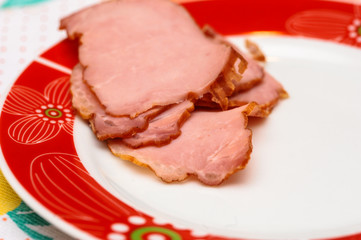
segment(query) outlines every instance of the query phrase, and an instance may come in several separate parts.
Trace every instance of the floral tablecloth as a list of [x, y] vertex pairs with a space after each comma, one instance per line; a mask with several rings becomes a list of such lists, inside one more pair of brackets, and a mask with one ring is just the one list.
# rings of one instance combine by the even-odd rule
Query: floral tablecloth
[[[0, 98], [4, 96], [11, 85], [16, 78], [36, 56], [57, 42], [61, 39], [65, 38], [65, 33], [58, 30], [59, 18], [87, 5], [97, 2], [96, 0], [0, 0]], [[0, 240], [22, 240], [37, 239], [41, 240], [62, 239], [72, 239], [58, 230], [38, 215], [27, 206], [12, 189], [0, 171]]]

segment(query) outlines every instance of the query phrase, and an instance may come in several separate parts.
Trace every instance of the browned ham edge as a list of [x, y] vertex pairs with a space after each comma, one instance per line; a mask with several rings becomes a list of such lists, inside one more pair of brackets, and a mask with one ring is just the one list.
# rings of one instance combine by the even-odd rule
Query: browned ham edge
[[151, 109], [146, 112], [141, 114], [137, 117], [132, 119], [128, 117], [116, 117], [110, 116], [104, 113], [95, 113], [93, 117], [89, 119], [90, 125], [93, 131], [96, 135], [98, 139], [102, 141], [104, 140], [118, 138], [128, 138], [133, 136], [138, 133], [145, 131], [149, 125], [149, 121], [161, 113], [167, 110], [167, 107], [156, 107]]
[[[205, 25], [202, 30], [206, 36], [232, 48], [233, 61], [228, 61], [228, 71], [226, 71], [227, 75], [224, 76], [220, 75], [218, 80], [212, 85], [210, 92], [206, 94], [200, 99], [196, 103], [197, 106], [216, 108], [220, 107], [223, 111], [224, 110], [228, 109], [229, 100], [228, 97], [240, 91], [248, 89], [259, 83], [262, 79], [264, 74], [263, 68], [256, 62], [252, 59], [248, 57], [232, 44], [225, 39], [225, 38], [214, 31], [210, 26]], [[237, 61], [237, 59], [241, 59], [241, 61]]]
[[258, 105], [255, 111], [250, 115], [257, 117], [267, 117], [271, 112], [280, 99], [287, 98], [288, 94], [284, 89], [282, 85], [268, 73], [266, 73], [264, 78], [262, 82], [254, 87], [250, 89], [236, 94], [230, 98], [230, 107], [238, 107], [249, 103], [250, 102], [256, 102]]
[[[229, 99], [234, 95], [238, 94], [240, 92], [250, 89], [258, 84], [263, 80], [265, 73], [264, 69], [257, 62], [251, 58], [245, 56], [245, 58], [248, 62], [247, 67], [243, 74], [242, 80], [234, 83], [235, 88], [233, 94], [228, 96], [227, 95], [227, 99], [228, 107], [230, 108], [234, 107], [234, 104], [229, 103]], [[203, 97], [196, 102], [196, 106], [199, 106], [213, 108], [218, 108], [216, 109], [222, 108], [219, 103], [220, 102], [215, 101], [211, 94], [205, 94]]]
[[[248, 63], [247, 68], [244, 72], [242, 80], [235, 84], [235, 89], [233, 95], [228, 97], [228, 107], [231, 108], [238, 107], [255, 101], [258, 105], [250, 115], [256, 117], [267, 117], [280, 99], [289, 97], [287, 93], [279, 82], [273, 78], [270, 74], [266, 73], [264, 69], [257, 61], [265, 61], [266, 59], [263, 53], [260, 49], [257, 44], [249, 40], [245, 40], [245, 46], [253, 58], [247, 56], [229, 42], [222, 36], [217, 33], [209, 26], [205, 26], [203, 30], [207, 36], [215, 39], [237, 50], [239, 54], [243, 54]], [[198, 106], [216, 108], [222, 108], [219, 103], [208, 95], [206, 95], [195, 103]]]
[[264, 54], [256, 43], [248, 39], [246, 39], [245, 44], [246, 47], [249, 52], [253, 58], [254, 59], [261, 62], [266, 62], [266, 58]]
[[235, 82], [240, 82], [242, 78], [242, 73], [246, 70], [247, 66], [247, 62], [243, 56], [241, 55], [232, 48], [231, 47], [231, 52], [230, 57], [226, 65], [223, 70], [219, 75], [216, 81], [211, 85], [208, 96], [211, 95], [212, 101], [218, 103], [223, 110], [228, 110], [228, 97], [232, 95], [236, 88]]
[[138, 116], [137, 118], [131, 119], [127, 117], [115, 117], [107, 115], [101, 105], [85, 83], [82, 80], [82, 66], [79, 64], [74, 67], [70, 80], [71, 84], [72, 102], [73, 106], [78, 112], [82, 118], [89, 121], [94, 132], [99, 140], [104, 140], [110, 138], [115, 138], [120, 137], [122, 138], [131, 136], [138, 132], [144, 131], [148, 126], [148, 121], [167, 109], [163, 107], [154, 108]]
[[247, 129], [248, 120], [247, 116], [253, 112], [256, 106], [255, 102], [247, 105], [227, 111], [215, 112], [195, 111], [182, 127], [182, 134], [169, 144], [160, 148], [152, 146], [135, 149], [130, 148], [124, 144], [121, 140], [112, 140], [108, 141], [108, 145], [113, 154], [141, 166], [150, 168], [159, 177], [166, 182], [181, 181], [185, 179], [190, 175], [195, 175], [203, 183], [209, 185], [217, 185], [221, 183], [233, 173], [244, 168], [249, 161], [252, 150], [251, 140], [252, 136], [251, 130]]
[[190, 101], [187, 100], [182, 103], [177, 104], [171, 107], [153, 119], [149, 121], [149, 127], [144, 131], [138, 133], [129, 138], [124, 138], [123, 141], [126, 145], [135, 148], [143, 147], [148, 146], [157, 146], [159, 147], [170, 143], [174, 139], [178, 137], [181, 133], [181, 127], [188, 118], [190, 117], [191, 113], [194, 109], [194, 104]]
[[[232, 48], [232, 50], [236, 52], [236, 54], [242, 56], [246, 61], [248, 65], [244, 65], [245, 69], [242, 72], [242, 80], [235, 78], [233, 82], [235, 87], [234, 92], [235, 93], [240, 91], [249, 89], [257, 84], [262, 80], [264, 75], [264, 71], [263, 67], [259, 65], [256, 61], [249, 57], [233, 44], [229, 42], [226, 38], [216, 32], [213, 28], [208, 25], [205, 25], [202, 30], [206, 36], [215, 40]], [[255, 43], [253, 44], [258, 46]]]
[[194, 103], [187, 100], [181, 103], [172, 105], [167, 107], [157, 107], [153, 108], [133, 119], [126, 117], [114, 117], [106, 114], [99, 103], [86, 84], [82, 80], [82, 67], [78, 64], [73, 70], [71, 78], [71, 91], [73, 96], [72, 101], [73, 105], [79, 112], [83, 119], [89, 120], [92, 129], [99, 140], [104, 140], [116, 138], [123, 138], [123, 142], [129, 146], [136, 148], [143, 146], [155, 145], [160, 146], [167, 144], [181, 134], [180, 126], [189, 118], [190, 114], [194, 109]]

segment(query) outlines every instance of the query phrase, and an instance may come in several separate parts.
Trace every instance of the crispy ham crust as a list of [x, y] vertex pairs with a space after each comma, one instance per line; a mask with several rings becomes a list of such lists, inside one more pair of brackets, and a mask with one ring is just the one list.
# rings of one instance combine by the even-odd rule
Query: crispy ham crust
[[238, 92], [249, 89], [262, 81], [264, 74], [264, 69], [254, 60], [243, 53], [235, 46], [229, 42], [222, 36], [215, 32], [210, 26], [206, 25], [202, 30], [206, 36], [214, 40], [227, 46], [231, 47], [233, 57], [228, 63], [228, 70], [224, 76], [220, 75], [220, 78], [211, 87], [210, 93], [206, 94], [196, 102], [197, 106], [216, 108], [220, 108], [223, 110], [227, 110], [229, 106], [229, 97]]
[[104, 140], [110, 138], [123, 138], [132, 136], [137, 133], [145, 130], [148, 126], [148, 121], [167, 109], [163, 107], [154, 108], [138, 116], [137, 118], [131, 119], [127, 117], [115, 117], [107, 115], [101, 105], [85, 83], [82, 80], [82, 74], [83, 70], [80, 64], [77, 64], [74, 68], [70, 79], [71, 85], [72, 102], [73, 106], [78, 112], [82, 118], [89, 121], [93, 130], [93, 131], [99, 140]]
[[149, 121], [161, 113], [168, 110], [166, 107], [156, 107], [151, 109], [146, 112], [141, 114], [137, 117], [132, 119], [128, 117], [116, 117], [110, 116], [104, 113], [94, 113], [93, 117], [89, 121], [91, 127], [93, 131], [99, 140], [103, 141], [108, 139], [121, 138], [128, 138], [146, 130], [149, 125]]
[[159, 147], [170, 143], [174, 139], [178, 137], [181, 133], [181, 127], [184, 123], [191, 115], [191, 113], [194, 109], [194, 104], [190, 101], [186, 100], [184, 102], [171, 107], [166, 111], [162, 113], [155, 118], [149, 121], [149, 126], [145, 131], [138, 133], [129, 138], [125, 138], [121, 141], [128, 146], [134, 148], [149, 146], [155, 146]]
[[255, 102], [259, 105], [257, 107], [258, 111], [254, 112], [252, 116], [261, 117], [267, 117], [271, 112], [280, 99], [287, 98], [288, 94], [284, 89], [282, 85], [268, 73], [266, 73], [264, 78], [262, 82], [254, 87], [248, 90], [239, 93], [235, 95], [230, 98], [230, 107], [238, 107], [249, 103], [250, 102]]
[[245, 106], [231, 110], [219, 112], [209, 112], [199, 111], [193, 112], [188, 121], [184, 123], [181, 135], [169, 144], [160, 148], [156, 147], [145, 147], [137, 149], [132, 149], [127, 146], [120, 140], [112, 140], [108, 141], [108, 146], [114, 155], [130, 161], [138, 165], [152, 169], [156, 175], [166, 182], [181, 181], [185, 179], [190, 175], [195, 175], [203, 183], [209, 185], [218, 185], [236, 171], [244, 168], [248, 162], [252, 149], [251, 139], [252, 135], [251, 130], [247, 129], [248, 122], [247, 117], [256, 107], [256, 103], [252, 103]]
[[266, 62], [266, 58], [264, 54], [257, 44], [254, 42], [248, 39], [246, 39], [245, 44], [246, 47], [249, 52], [255, 60], [262, 62]]
[[124, 142], [130, 146], [135, 147], [154, 145], [160, 146], [168, 143], [181, 134], [180, 128], [190, 115], [194, 108], [194, 104], [187, 100], [181, 103], [165, 107], [157, 107], [153, 108], [133, 119], [126, 117], [114, 117], [106, 114], [96, 98], [82, 80], [82, 68], [79, 64], [74, 67], [70, 80], [71, 84], [72, 102], [74, 107], [79, 113], [83, 119], [88, 120], [93, 131], [99, 140], [104, 140], [116, 138], [125, 138]]
[[247, 62], [245, 58], [231, 47], [231, 53], [230, 58], [227, 63], [223, 70], [218, 77], [216, 81], [212, 84], [210, 88], [209, 93], [206, 94], [206, 98], [210, 98], [211, 95], [211, 101], [218, 103], [223, 110], [228, 110], [228, 97], [232, 95], [236, 88], [236, 83], [241, 81], [242, 77], [242, 73], [246, 70], [247, 66]]
[[[222, 36], [216, 33], [211, 27], [207, 26], [202, 29], [208, 37], [213, 38], [231, 47], [243, 55], [247, 62], [247, 69], [244, 71], [242, 80], [235, 84], [235, 88], [232, 95], [227, 97], [227, 103], [229, 108], [239, 107], [254, 101], [258, 104], [258, 105], [250, 116], [259, 117], [267, 117], [280, 99], [289, 97], [287, 93], [279, 82], [272, 77], [269, 73], [266, 73], [264, 69], [257, 61], [265, 61], [266, 59], [263, 53], [260, 49], [257, 44], [247, 39], [245, 42], [245, 46], [251, 54], [253, 58], [247, 56], [229, 42]], [[206, 94], [206, 95], [195, 103], [198, 106], [213, 108], [219, 108], [223, 109], [220, 103], [216, 101], [211, 96]]]

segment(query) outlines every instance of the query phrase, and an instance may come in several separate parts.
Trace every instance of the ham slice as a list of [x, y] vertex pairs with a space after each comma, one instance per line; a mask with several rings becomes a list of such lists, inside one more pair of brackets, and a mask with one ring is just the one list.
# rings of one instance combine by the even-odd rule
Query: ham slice
[[237, 75], [231, 73], [236, 71], [229, 71], [230, 73], [228, 77], [224, 79], [229, 81], [224, 82], [216, 81], [216, 91], [220, 92], [223, 96], [223, 102], [221, 102], [214, 97], [215, 95], [213, 92], [205, 94], [202, 98], [197, 101], [196, 105], [199, 106], [218, 108], [219, 107], [224, 110], [228, 109], [228, 97], [235, 93], [252, 88], [255, 85], [262, 81], [264, 75], [264, 71], [263, 67], [258, 64], [258, 62], [248, 56], [235, 46], [229, 42], [222, 36], [214, 31], [210, 26], [206, 25], [203, 29], [205, 35], [221, 43], [231, 47], [233, 52], [233, 55], [238, 57], [238, 59], [245, 59], [241, 62], [247, 62], [247, 65], [238, 66], [239, 62], [235, 61], [230, 63], [233, 63], [233, 69], [241, 69]]
[[78, 110], [83, 119], [89, 120], [92, 128], [99, 140], [104, 140], [112, 138], [124, 138], [123, 141], [128, 145], [134, 147], [138, 147], [146, 145], [155, 145], [160, 146], [168, 143], [173, 139], [180, 135], [180, 128], [190, 115], [194, 108], [193, 102], [187, 100], [181, 103], [170, 106], [166, 109], [165, 107], [156, 107], [144, 113], [133, 119], [126, 117], [114, 117], [105, 113], [98, 101], [88, 87], [82, 80], [82, 73], [83, 69], [79, 63], [73, 70], [71, 78], [71, 90], [73, 97], [72, 99], [73, 107]]
[[[264, 70], [256, 61], [242, 53], [243, 56], [246, 60], [248, 64], [246, 69], [242, 75], [242, 78], [239, 82], [235, 81], [233, 82], [233, 86], [234, 86], [232, 94], [228, 95], [227, 98], [227, 108], [232, 106], [229, 102], [229, 97], [241, 91], [243, 91], [251, 88], [257, 84], [261, 82], [264, 76]], [[196, 105], [199, 106], [215, 108], [222, 108], [219, 103], [215, 101], [215, 100], [211, 94], [207, 93], [200, 99], [196, 102]]]
[[[255, 102], [258, 104], [250, 116], [265, 117], [269, 115], [273, 108], [278, 103], [279, 99], [288, 97], [287, 93], [283, 88], [281, 84], [268, 73], [264, 69], [257, 61], [264, 61], [267, 59], [256, 43], [249, 40], [244, 41], [247, 48], [253, 58], [249, 57], [219, 34], [214, 31], [210, 26], [205, 26], [203, 30], [207, 36], [232, 47], [236, 51], [243, 56], [243, 57], [247, 62], [247, 68], [243, 73], [241, 81], [234, 82], [235, 88], [232, 96], [228, 96], [228, 104], [229, 108], [232, 108], [241, 106], [251, 102]], [[197, 101], [196, 105], [201, 106], [215, 108], [222, 107], [209, 95], [205, 95], [203, 98]]]
[[[113, 0], [96, 5], [80, 11], [62, 20], [61, 28], [66, 28], [69, 38], [79, 39], [79, 64], [74, 68], [71, 78], [71, 88], [73, 105], [84, 119], [88, 120], [97, 137], [101, 140], [105, 140], [113, 154], [136, 164], [150, 168], [159, 177], [166, 182], [181, 181], [194, 174], [202, 183], [209, 185], [218, 185], [236, 171], [244, 168], [248, 162], [252, 151], [251, 130], [247, 128], [249, 116], [267, 116], [280, 97], [287, 95], [280, 84], [272, 77], [253, 59], [247, 56], [211, 29], [200, 30], [195, 22], [183, 8], [168, 0]], [[206, 104], [215, 105], [226, 111], [216, 111], [194, 110], [194, 104], [197, 100]], [[251, 41], [249, 46], [254, 56], [262, 52]]]
[[71, 83], [72, 103], [74, 108], [78, 111], [82, 118], [90, 121], [92, 128], [98, 139], [103, 140], [108, 138], [123, 137], [129, 137], [138, 132], [145, 130], [148, 126], [148, 120], [159, 114], [164, 108], [154, 108], [138, 116], [137, 118], [131, 119], [127, 117], [114, 117], [106, 114], [104, 110], [96, 98], [85, 83], [82, 80], [82, 73], [83, 69], [79, 63], [74, 68], [70, 79]]
[[104, 107], [106, 113], [113, 116], [129, 116], [133, 118], [156, 106], [165, 106], [176, 103], [182, 102], [187, 99], [198, 98], [209, 91], [210, 87], [227, 68], [227, 64], [231, 57], [231, 47], [205, 36], [191, 17], [182, 7], [168, 0], [116, 0], [99, 4], [76, 13], [66, 18], [61, 21], [61, 28], [66, 28], [69, 38], [79, 38], [81, 44], [79, 48], [79, 55], [80, 63], [84, 68], [83, 77], [86, 82]]
[[281, 84], [268, 73], [266, 73], [264, 78], [262, 82], [254, 87], [246, 91], [240, 92], [229, 99], [230, 107], [238, 107], [246, 104], [250, 102], [255, 102], [259, 105], [257, 106], [258, 110], [253, 112], [252, 116], [265, 117], [269, 115], [273, 108], [281, 98], [287, 98], [288, 96], [287, 92], [286, 92]]
[[265, 74], [265, 70], [264, 69], [258, 62], [253, 59], [249, 57], [244, 53], [242, 53], [239, 49], [240, 55], [241, 53], [248, 63], [247, 68], [243, 74], [243, 78], [242, 79], [239, 83], [235, 84], [235, 89], [234, 93], [238, 93], [238, 92], [250, 89], [261, 82]]
[[[213, 28], [207, 25], [202, 28], [205, 35], [219, 42], [231, 47], [235, 51], [237, 55], [241, 56], [242, 58], [246, 60], [247, 64], [246, 68], [242, 75], [242, 79], [233, 79], [233, 83], [235, 87], [234, 92], [235, 93], [239, 91], [249, 89], [260, 82], [264, 75], [264, 71], [263, 67], [259, 65], [257, 61], [254, 60], [248, 56], [237, 47], [233, 44], [229, 42], [226, 38], [216, 32]], [[245, 45], [252, 49], [257, 48], [261, 54], [262, 53], [256, 44], [246, 39]]]
[[262, 62], [266, 62], [266, 58], [264, 54], [256, 43], [248, 39], [246, 39], [245, 44], [246, 47], [249, 52], [255, 60]]
[[138, 133], [131, 137], [123, 139], [123, 143], [134, 148], [138, 148], [143, 146], [152, 145], [161, 146], [170, 143], [172, 139], [177, 138], [181, 133], [180, 129], [184, 122], [190, 117], [190, 112], [194, 111], [194, 105], [191, 101], [187, 100], [183, 102], [171, 107], [170, 109], [165, 111], [153, 119], [149, 121], [149, 126], [145, 131]]
[[135, 134], [143, 131], [147, 129], [148, 125], [148, 121], [162, 112], [167, 108], [164, 107], [154, 107], [146, 112], [139, 115], [136, 118], [132, 119], [128, 117], [114, 117], [105, 113], [104, 111], [95, 113], [93, 118], [89, 120], [93, 131], [96, 135], [99, 140], [105, 140], [115, 138], [124, 138], [131, 137]]
[[238, 52], [235, 49], [231, 48], [231, 56], [226, 66], [223, 71], [218, 77], [216, 81], [211, 85], [209, 92], [203, 95], [202, 99], [209, 99], [214, 102], [218, 104], [224, 110], [228, 110], [228, 97], [232, 95], [234, 92], [238, 83], [240, 82], [243, 77], [242, 73], [243, 74], [246, 69], [248, 64], [244, 57]]
[[115, 155], [135, 163], [142, 166], [146, 166], [153, 170], [158, 177], [167, 182], [178, 181], [184, 180], [189, 175], [196, 175], [200, 181], [208, 185], [215, 185], [219, 184], [230, 175], [236, 171], [244, 168], [249, 160], [252, 149], [251, 138], [251, 130], [247, 129], [247, 117], [253, 110], [256, 104], [252, 103], [247, 105], [227, 111], [218, 112], [198, 111], [193, 112], [191, 116], [184, 124], [182, 128], [182, 134], [176, 139], [169, 144], [161, 147], [150, 146], [137, 149], [133, 149], [127, 146], [120, 140], [112, 140], [108, 141], [108, 146]]

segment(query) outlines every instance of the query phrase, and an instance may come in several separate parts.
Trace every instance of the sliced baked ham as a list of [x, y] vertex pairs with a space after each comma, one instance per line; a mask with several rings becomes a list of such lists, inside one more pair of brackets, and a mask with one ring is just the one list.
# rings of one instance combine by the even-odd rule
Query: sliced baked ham
[[248, 54], [243, 53], [239, 50], [248, 63], [247, 68], [243, 74], [243, 78], [242, 79], [239, 83], [235, 84], [235, 89], [234, 93], [238, 93], [238, 92], [250, 89], [254, 86], [260, 83], [264, 77], [265, 73], [265, 71], [263, 67], [256, 61], [248, 56], [246, 55]]
[[126, 117], [114, 117], [105, 113], [98, 101], [88, 87], [82, 80], [82, 73], [83, 69], [79, 63], [73, 70], [71, 78], [71, 89], [73, 106], [79, 113], [83, 119], [89, 120], [92, 128], [98, 139], [103, 140], [114, 138], [124, 138], [124, 142], [128, 145], [134, 147], [138, 147], [146, 145], [155, 145], [160, 146], [168, 143], [173, 139], [179, 136], [181, 132], [180, 128], [190, 115], [190, 112], [194, 110], [194, 105], [191, 101], [187, 100], [181, 103], [166, 107], [157, 107], [153, 108], [133, 119]]
[[69, 38], [80, 38], [79, 56], [80, 62], [84, 69], [84, 79], [104, 107], [106, 113], [115, 116], [129, 116], [133, 118], [155, 106], [165, 106], [183, 101], [190, 98], [197, 98], [210, 91], [210, 87], [227, 68], [227, 64], [231, 57], [231, 47], [205, 36], [191, 17], [184, 8], [168, 0], [115, 0], [96, 5], [78, 12], [62, 20], [61, 28], [66, 28]]
[[248, 51], [255, 60], [262, 62], [266, 62], [266, 58], [264, 54], [257, 44], [254, 42], [246, 38], [245, 45]]
[[232, 95], [235, 91], [239, 83], [243, 77], [243, 74], [246, 69], [248, 64], [244, 57], [241, 54], [231, 47], [231, 54], [229, 59], [222, 73], [218, 77], [216, 81], [211, 85], [209, 92], [202, 96], [202, 99], [209, 99], [214, 102], [218, 104], [223, 110], [228, 110], [228, 97]]
[[149, 126], [145, 131], [138, 133], [131, 137], [123, 139], [123, 142], [129, 146], [135, 148], [152, 145], [161, 146], [167, 144], [177, 137], [182, 133], [180, 129], [184, 122], [190, 117], [190, 112], [194, 111], [194, 105], [192, 101], [187, 100], [183, 102], [171, 107], [153, 119], [149, 121]]
[[[259, 65], [256, 61], [249, 57], [244, 54], [243, 55], [244, 59], [246, 59], [247, 63], [247, 67], [243, 73], [242, 76], [242, 80], [238, 81], [233, 81], [233, 89], [232, 94], [231, 94], [226, 97], [227, 99], [227, 108], [232, 106], [229, 102], [229, 98], [233, 95], [238, 93], [238, 92], [246, 90], [251, 88], [257, 84], [261, 82], [264, 76], [264, 71], [263, 67]], [[196, 102], [196, 105], [199, 106], [215, 108], [222, 108], [222, 106], [213, 98], [212, 94], [208, 93]]]
[[123, 137], [129, 137], [138, 132], [145, 130], [148, 126], [148, 120], [165, 110], [161, 107], [153, 108], [133, 119], [126, 117], [114, 117], [106, 114], [103, 108], [98, 101], [87, 85], [83, 82], [82, 77], [83, 67], [78, 63], [74, 68], [70, 80], [71, 84], [72, 102], [73, 107], [78, 111], [82, 118], [90, 121], [92, 128], [98, 139], [103, 140], [110, 138]]
[[[69, 37], [80, 41], [79, 54], [80, 63], [75, 67], [71, 79], [71, 90], [73, 97], [73, 105], [84, 119], [88, 120], [94, 132], [100, 140], [105, 140], [114, 155], [151, 169], [163, 180], [168, 182], [185, 180], [189, 175], [194, 175], [202, 182], [208, 185], [217, 185], [236, 171], [245, 168], [252, 152], [251, 131], [247, 128], [248, 116], [267, 116], [280, 97], [287, 95], [280, 84], [273, 78], [256, 62], [212, 30], [201, 31], [193, 20], [183, 8], [168, 0], [114, 0], [96, 5], [78, 12], [62, 20], [61, 27], [66, 29]], [[226, 111], [217, 111], [193, 110], [195, 100], [226, 110], [229, 106], [234, 109]], [[258, 56], [261, 52], [257, 46], [250, 42], [248, 47], [252, 50], [252, 56]]]
[[108, 141], [108, 145], [113, 154], [122, 158], [133, 162], [139, 165], [148, 167], [154, 171], [156, 175], [166, 182], [179, 181], [184, 180], [189, 175], [196, 175], [200, 181], [208, 185], [215, 185], [219, 184], [230, 175], [236, 171], [244, 168], [249, 160], [252, 149], [251, 138], [251, 130], [247, 129], [247, 117], [253, 110], [256, 104], [252, 103], [241, 107], [226, 111], [217, 112], [201, 111], [196, 111], [192, 113], [190, 118], [185, 122], [182, 128], [182, 134], [169, 144], [161, 147], [150, 146], [137, 149], [130, 148], [123, 143], [122, 140], [112, 140]]
[[281, 84], [273, 77], [268, 73], [266, 73], [264, 78], [262, 82], [254, 87], [248, 90], [240, 92], [229, 99], [230, 107], [238, 107], [249, 103], [250, 102], [255, 102], [259, 105], [257, 107], [259, 111], [254, 112], [251, 116], [264, 117], [268, 116], [274, 107], [281, 98], [287, 98], [288, 96], [287, 92], [286, 92]]
[[[264, 70], [262, 66], [256, 61], [243, 52], [236, 46], [230, 42], [224, 37], [216, 32], [213, 28], [207, 25], [202, 28], [205, 35], [219, 42], [231, 47], [235, 51], [237, 55], [241, 56], [242, 58], [246, 60], [247, 64], [246, 68], [242, 75], [242, 80], [235, 78], [233, 79], [233, 83], [235, 87], [234, 92], [235, 93], [239, 91], [249, 89], [258, 83], [262, 80], [264, 74]], [[258, 46], [253, 42], [249, 40], [246, 40], [245, 43], [249, 50], [252, 49], [253, 51], [256, 47], [259, 53], [263, 54]], [[251, 54], [253, 57], [252, 53]]]
[[[222, 36], [214, 31], [210, 26], [206, 25], [203, 29], [204, 34], [208, 37], [213, 39], [232, 48], [233, 55], [238, 57], [238, 59], [242, 59], [246, 60], [247, 65], [244, 64], [239, 66], [240, 61], [229, 62], [234, 64], [229, 72], [228, 76], [223, 79], [223, 81], [216, 81], [215, 86], [213, 92], [205, 94], [202, 98], [198, 100], [196, 104], [199, 106], [211, 107], [215, 108], [219, 107], [224, 110], [228, 109], [228, 97], [240, 91], [246, 90], [251, 88], [255, 85], [262, 81], [264, 75], [264, 71], [263, 67], [259, 65], [257, 61], [252, 58], [248, 56]], [[214, 97], [215, 96], [214, 91], [221, 93], [223, 101], [221, 102]], [[234, 75], [234, 72], [239, 73]], [[238, 72], [234, 70], [235, 68]]]
[[165, 111], [166, 107], [155, 107], [143, 113], [132, 119], [128, 117], [115, 117], [107, 114], [103, 111], [101, 112], [95, 113], [93, 118], [89, 120], [91, 126], [93, 131], [96, 135], [99, 140], [105, 140], [115, 138], [127, 138], [132, 136], [147, 129], [149, 124], [149, 120], [153, 118], [162, 112]]

